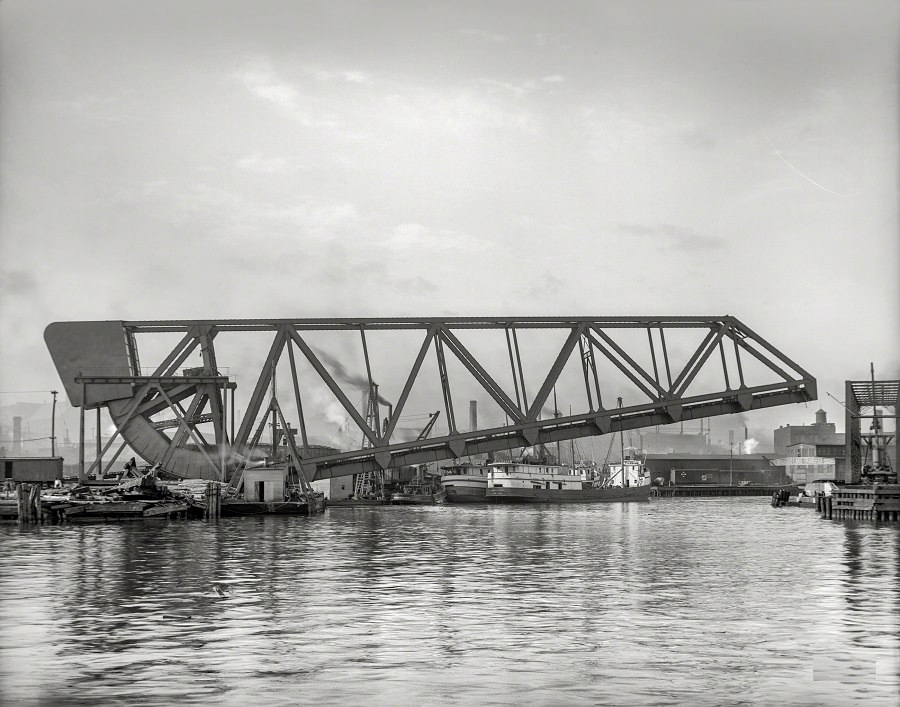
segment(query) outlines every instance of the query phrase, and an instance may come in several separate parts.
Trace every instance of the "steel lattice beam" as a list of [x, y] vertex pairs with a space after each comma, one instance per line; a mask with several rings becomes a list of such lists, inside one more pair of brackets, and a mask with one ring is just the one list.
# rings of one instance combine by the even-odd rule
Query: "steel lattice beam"
[[[303, 441], [292, 453], [303, 457], [303, 471], [310, 480], [551, 442], [813, 400], [817, 394], [813, 377], [734, 317], [663, 317], [490, 317], [146, 321], [53, 323], [44, 336], [71, 401], [76, 405], [107, 405], [124, 438], [148, 461], [161, 461], [161, 454], [177, 473], [214, 477], [222, 471], [203, 469], [213, 455], [191, 421], [213, 419], [216, 446], [228, 445], [231, 470], [251, 453], [252, 434], [264, 409], [276, 367], [287, 349], [291, 380], [285, 388], [295, 399]], [[366, 336], [367, 332], [421, 331], [423, 338], [403, 379], [402, 391], [383, 429], [379, 423], [372, 428], [350, 401], [354, 390], [340, 379], [311, 344], [317, 332], [351, 331], [360, 337], [369, 387], [374, 383]], [[256, 380], [234, 439], [228, 441], [225, 432], [224, 392], [235, 384], [217, 370], [217, 344], [224, 335], [237, 332], [271, 332], [269, 353], [251, 379]], [[296, 372], [295, 349], [341, 406], [358, 431], [359, 448], [319, 457], [308, 456], [307, 421], [312, 411]], [[426, 440], [398, 441], [396, 427], [432, 349], [437, 360], [438, 380], [427, 381], [438, 397], [428, 403], [427, 410], [444, 409], [450, 433]], [[454, 420], [454, 383], [447, 364], [453, 359], [507, 417], [506, 425], [460, 432]], [[563, 371], [575, 357], [588, 403], [585, 410], [541, 420], [541, 415]], [[488, 361], [480, 360], [458, 335], [466, 330], [496, 330], [508, 349], [494, 351], [496, 359], [508, 359], [510, 385], [488, 372]], [[561, 339], [548, 370], [527, 369], [520, 351], [519, 334], [527, 330], [556, 329]], [[137, 369], [139, 336], [178, 332], [183, 335], [146, 377]], [[611, 365], [619, 383], [630, 386], [632, 398], [622, 407], [605, 409], [602, 402], [613, 398], [597, 364]], [[684, 365], [675, 365], [665, 333], [700, 330]], [[175, 438], [166, 437], [149, 418], [167, 407], [177, 415], [180, 427]], [[766, 372], [767, 380], [747, 385], [745, 371], [750, 358]], [[177, 377], [176, 371], [199, 347], [204, 366]], [[717, 390], [698, 386], [699, 375], [713, 370], [725, 381]], [[647, 331], [642, 351], [624, 340], [624, 329]], [[126, 349], [123, 354], [110, 350], [118, 340]], [[185, 412], [179, 401], [193, 397]], [[642, 357], [653, 362], [649, 368], [639, 363]]]

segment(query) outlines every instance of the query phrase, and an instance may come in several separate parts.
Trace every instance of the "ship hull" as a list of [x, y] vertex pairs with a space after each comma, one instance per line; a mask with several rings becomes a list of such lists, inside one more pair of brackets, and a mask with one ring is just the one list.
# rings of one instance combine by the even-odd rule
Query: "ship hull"
[[479, 490], [470, 488], [462, 489], [446, 488], [446, 502], [452, 504], [468, 504], [479, 503], [483, 504], [487, 502], [485, 487]]
[[446, 494], [446, 502], [454, 504], [486, 503], [487, 478], [483, 476], [465, 475], [446, 475], [441, 477], [441, 485]]
[[390, 501], [392, 505], [434, 505], [443, 502], [445, 498], [445, 493], [442, 491], [430, 494], [414, 493], [406, 493], [400, 492], [393, 494]]
[[523, 488], [487, 488], [486, 493], [487, 501], [493, 503], [591, 503], [645, 501], [649, 500], [651, 485], [642, 486], [572, 489], [545, 489]]
[[295, 501], [261, 502], [232, 499], [223, 500], [221, 506], [221, 513], [222, 517], [239, 516], [266, 515], [270, 514], [277, 515], [309, 515], [321, 512], [326, 506], [326, 500], [320, 494], [307, 501]]

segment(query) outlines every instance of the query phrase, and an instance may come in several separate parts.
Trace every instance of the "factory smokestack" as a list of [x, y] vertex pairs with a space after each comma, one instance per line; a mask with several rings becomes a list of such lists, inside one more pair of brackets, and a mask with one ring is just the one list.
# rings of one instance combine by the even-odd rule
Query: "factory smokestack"
[[473, 400], [469, 404], [469, 423], [470, 431], [477, 431], [477, 401]]
[[21, 455], [22, 451], [22, 418], [19, 416], [13, 416], [13, 438], [12, 455]]

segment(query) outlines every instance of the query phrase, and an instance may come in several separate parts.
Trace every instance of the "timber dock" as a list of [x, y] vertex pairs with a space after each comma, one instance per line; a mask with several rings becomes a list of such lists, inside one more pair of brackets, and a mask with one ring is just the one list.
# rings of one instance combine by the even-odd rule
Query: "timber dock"
[[825, 519], [844, 519], [867, 520], [886, 522], [900, 522], [900, 484], [874, 484], [870, 486], [860, 486], [844, 487], [833, 492], [831, 496], [819, 495], [816, 499], [816, 509]]
[[759, 496], [770, 496], [784, 489], [788, 489], [792, 495], [797, 495], [798, 487], [789, 487], [774, 485], [759, 485], [737, 486], [700, 484], [693, 485], [654, 486], [651, 490], [651, 496], [659, 498], [692, 497], [715, 497], [736, 496], [740, 497]]

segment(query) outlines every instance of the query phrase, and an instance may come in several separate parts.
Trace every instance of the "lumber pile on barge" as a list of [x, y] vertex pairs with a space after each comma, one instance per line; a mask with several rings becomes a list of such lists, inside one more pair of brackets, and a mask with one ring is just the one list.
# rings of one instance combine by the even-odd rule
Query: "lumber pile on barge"
[[41, 505], [52, 520], [80, 522], [105, 522], [125, 520], [136, 520], [153, 517], [177, 518], [202, 517], [206, 514], [204, 507], [194, 499], [192, 494], [175, 491], [158, 480], [156, 466], [138, 477], [125, 479], [115, 486], [101, 487], [86, 485], [77, 486], [64, 492], [55, 489], [41, 496]]

